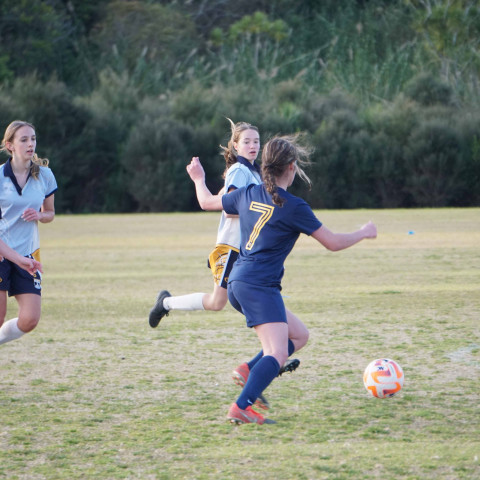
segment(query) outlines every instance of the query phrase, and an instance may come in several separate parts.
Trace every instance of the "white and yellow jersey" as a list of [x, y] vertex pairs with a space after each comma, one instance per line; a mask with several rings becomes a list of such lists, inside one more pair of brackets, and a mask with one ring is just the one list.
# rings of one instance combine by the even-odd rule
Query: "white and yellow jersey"
[[[237, 156], [237, 162], [228, 169], [225, 179], [225, 192], [228, 192], [232, 187], [236, 189], [253, 184], [258, 185], [262, 183], [259, 166], [254, 162], [253, 166], [245, 157]], [[228, 245], [238, 250], [240, 247], [240, 227], [239, 218], [228, 218], [223, 210], [221, 216], [218, 230], [216, 244], [219, 245]]]

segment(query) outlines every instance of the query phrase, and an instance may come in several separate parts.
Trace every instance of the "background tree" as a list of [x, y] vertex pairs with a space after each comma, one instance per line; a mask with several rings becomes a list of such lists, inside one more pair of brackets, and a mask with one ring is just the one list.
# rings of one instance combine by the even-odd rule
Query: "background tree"
[[316, 187], [307, 192], [299, 183], [293, 187], [317, 208], [398, 207], [479, 204], [480, 155], [479, 150], [480, 103], [478, 54], [480, 6], [472, 0], [326, 0], [321, 2], [310, 0], [212, 0], [49, 0], [0, 0], [0, 128], [21, 117], [37, 125], [40, 153], [49, 156], [59, 182], [57, 211], [86, 212], [163, 211], [199, 209], [184, 167], [193, 155], [199, 155], [205, 165], [210, 188], [215, 191], [221, 187], [224, 164], [218, 145], [228, 140], [228, 117], [258, 125], [264, 143], [271, 135], [303, 132], [315, 151], [310, 172]]

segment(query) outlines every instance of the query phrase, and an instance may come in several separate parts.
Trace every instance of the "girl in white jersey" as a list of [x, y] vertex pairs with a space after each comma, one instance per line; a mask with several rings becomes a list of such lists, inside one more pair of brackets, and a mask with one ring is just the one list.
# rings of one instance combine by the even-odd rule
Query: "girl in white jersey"
[[[172, 310], [202, 310], [219, 311], [223, 309], [228, 302], [227, 291], [228, 276], [234, 263], [238, 256], [240, 241], [239, 217], [227, 216], [222, 210], [215, 249], [210, 253], [208, 261], [214, 280], [214, 288], [212, 293], [195, 293], [179, 296], [171, 296], [169, 292], [165, 290], [159, 292], [156, 302], [149, 315], [149, 323], [152, 328], [157, 327], [161, 319]], [[229, 119], [231, 126], [231, 137], [226, 148], [221, 146], [226, 164], [224, 175], [225, 181], [223, 191], [228, 192], [252, 184], [261, 184], [260, 168], [255, 162], [260, 150], [260, 140], [258, 128], [246, 122], [240, 122], [235, 124]]]
[[[39, 321], [41, 313], [41, 265], [39, 261], [39, 245], [38, 222], [49, 223], [54, 219], [54, 192], [58, 189], [55, 178], [48, 166], [48, 160], [38, 158], [35, 152], [36, 146], [35, 128], [29, 123], [22, 121], [14, 121], [7, 128], [0, 149], [11, 156], [6, 163], [0, 166], [0, 239], [8, 248], [0, 248], [1, 259], [0, 266], [0, 344], [14, 340], [35, 328]], [[17, 317], [4, 322], [7, 308], [7, 293], [16, 298], [19, 308]]]

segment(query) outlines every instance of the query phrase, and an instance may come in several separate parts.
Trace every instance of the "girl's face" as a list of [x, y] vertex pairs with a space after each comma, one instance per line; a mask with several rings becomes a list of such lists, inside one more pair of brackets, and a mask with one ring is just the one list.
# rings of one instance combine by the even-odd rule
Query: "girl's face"
[[36, 138], [35, 131], [29, 126], [23, 126], [18, 129], [15, 134], [12, 142], [6, 142], [7, 148], [12, 152], [12, 156], [16, 159], [23, 161], [28, 161], [32, 159], [35, 152], [36, 144]]
[[233, 144], [236, 151], [237, 151], [238, 155], [244, 157], [252, 163], [257, 158], [260, 148], [260, 142], [259, 133], [255, 130], [251, 129], [247, 129], [240, 134], [238, 141]]

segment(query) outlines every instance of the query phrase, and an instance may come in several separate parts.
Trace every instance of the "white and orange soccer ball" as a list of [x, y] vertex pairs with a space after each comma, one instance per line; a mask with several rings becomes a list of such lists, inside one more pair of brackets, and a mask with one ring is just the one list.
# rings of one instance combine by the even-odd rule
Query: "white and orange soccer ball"
[[400, 365], [396, 362], [390, 359], [376, 359], [367, 366], [364, 372], [363, 379], [365, 387], [372, 396], [379, 398], [383, 398], [392, 397], [402, 389], [404, 381], [404, 374]]

